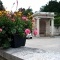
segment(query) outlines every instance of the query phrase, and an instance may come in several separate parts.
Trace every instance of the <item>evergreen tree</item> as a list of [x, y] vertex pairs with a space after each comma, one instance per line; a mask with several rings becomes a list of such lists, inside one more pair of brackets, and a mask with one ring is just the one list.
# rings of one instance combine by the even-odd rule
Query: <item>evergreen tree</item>
[[49, 3], [44, 6], [43, 5], [40, 9], [40, 11], [45, 12], [54, 12], [55, 14], [55, 19], [54, 23], [56, 27], [59, 27], [60, 25], [60, 2], [57, 2], [57, 0], [54, 1], [52, 0], [50, 1], [49, 2]]
[[56, 1], [49, 1], [49, 3], [44, 6], [41, 7], [40, 10], [46, 12], [60, 12], [60, 8], [59, 10], [60, 6], [59, 8], [60, 3]]
[[5, 9], [1, 0], [0, 1], [0, 11], [5, 10]]

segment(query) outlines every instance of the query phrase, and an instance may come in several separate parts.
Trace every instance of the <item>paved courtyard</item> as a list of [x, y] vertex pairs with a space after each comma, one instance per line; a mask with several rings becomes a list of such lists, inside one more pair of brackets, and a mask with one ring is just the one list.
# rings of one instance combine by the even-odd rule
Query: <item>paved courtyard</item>
[[43, 37], [37, 38], [33, 37], [33, 39], [27, 39], [26, 44], [27, 47], [36, 48], [42, 49], [48, 51], [53, 51], [60, 52], [60, 37]]
[[[26, 41], [26, 45], [24, 47], [16, 48], [12, 48], [2, 51], [1, 49], [0, 55], [4, 56], [5, 58], [10, 58], [11, 60], [14, 58], [12, 57], [11, 56], [11, 55], [15, 57], [16, 55], [16, 59], [13, 60], [17, 60], [17, 58], [20, 60], [20, 58], [24, 60], [60, 60], [60, 37], [38, 37], [40, 38], [33, 37], [33, 39], [27, 39]], [[10, 55], [5, 55], [8, 54]], [[3, 54], [2, 55], [2, 53], [3, 53]], [[8, 56], [9, 57], [7, 57], [7, 56]]]
[[26, 47], [35, 48], [39, 49], [39, 52], [38, 50], [39, 53], [35, 53], [37, 52], [33, 53], [32, 57], [33, 56], [32, 58], [30, 53], [30, 58], [26, 60], [60, 60], [60, 37], [45, 37], [35, 38], [35, 37], [32, 39], [27, 39], [26, 43]]

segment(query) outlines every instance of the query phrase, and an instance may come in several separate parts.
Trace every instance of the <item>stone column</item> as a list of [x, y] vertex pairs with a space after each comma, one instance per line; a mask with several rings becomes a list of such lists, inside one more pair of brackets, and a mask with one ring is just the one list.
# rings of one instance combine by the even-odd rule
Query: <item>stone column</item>
[[39, 37], [40, 36], [39, 31], [39, 19], [41, 18], [37, 18], [37, 27], [36, 25], [37, 29], [37, 33], [38, 31], [37, 37]]
[[51, 21], [51, 36], [54, 36], [54, 18], [52, 18]]

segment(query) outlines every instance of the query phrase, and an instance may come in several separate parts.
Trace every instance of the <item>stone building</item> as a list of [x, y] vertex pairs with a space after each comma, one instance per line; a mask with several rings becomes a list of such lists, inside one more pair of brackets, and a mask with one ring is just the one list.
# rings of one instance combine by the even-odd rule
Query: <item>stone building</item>
[[33, 14], [33, 21], [34, 19], [33, 26], [33, 31], [36, 27], [38, 32], [37, 36], [54, 36], [54, 13], [52, 12], [53, 13], [49, 12], [37, 12]]

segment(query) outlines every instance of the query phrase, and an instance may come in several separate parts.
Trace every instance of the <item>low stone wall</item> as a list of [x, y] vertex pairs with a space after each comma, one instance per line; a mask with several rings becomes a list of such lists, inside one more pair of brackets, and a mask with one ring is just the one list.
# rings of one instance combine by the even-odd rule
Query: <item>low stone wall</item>
[[[58, 36], [59, 34], [60, 36], [60, 27], [56, 28], [58, 27], [54, 27], [54, 35]], [[51, 32], [51, 25], [50, 27], [50, 34]]]
[[[0, 49], [0, 60], [24, 60], [19, 57], [13, 55], [13, 53], [16, 53], [18, 52], [14, 49], [10, 48], [12, 49]], [[13, 51], [15, 50], [15, 52]]]
[[[33, 60], [40, 60], [41, 59], [36, 59], [38, 55], [35, 54], [45, 53], [45, 51], [41, 49], [36, 48], [24, 47], [20, 47], [18, 48], [11, 48], [4, 50], [0, 49], [0, 55], [1, 57], [2, 55], [1, 59], [0, 60], [4, 60], [4, 59], [5, 57], [5, 59], [6, 60], [32, 60], [31, 58], [33, 58], [34, 55], [34, 59]], [[40, 57], [40, 56], [39, 55], [39, 57]], [[36, 58], [35, 59], [35, 57], [36, 57]], [[3, 58], [4, 57], [3, 59], [2, 56]]]
[[5, 58], [0, 56], [0, 60], [8, 60], [6, 59]]
[[60, 35], [60, 27], [56, 28], [58, 27], [54, 27], [54, 31], [55, 35]]

